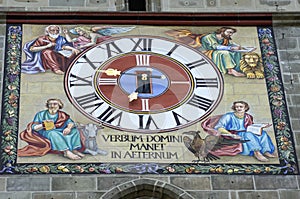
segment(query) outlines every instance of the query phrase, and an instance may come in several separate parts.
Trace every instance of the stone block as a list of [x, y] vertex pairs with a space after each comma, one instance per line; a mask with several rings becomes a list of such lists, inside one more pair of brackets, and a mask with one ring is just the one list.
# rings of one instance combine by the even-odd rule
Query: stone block
[[251, 199], [255, 198], [264, 199], [279, 199], [278, 192], [273, 190], [274, 191], [241, 191], [237, 193], [238, 197], [244, 199]]
[[297, 43], [297, 39], [295, 38], [286, 38], [284, 39], [277, 39], [276, 41], [277, 45], [277, 49], [282, 50], [292, 50], [298, 47]]
[[56, 193], [33, 193], [32, 195], [32, 199], [70, 199], [79, 198], [75, 196], [75, 193], [58, 192], [54, 192]]
[[291, 95], [292, 104], [295, 105], [299, 105], [300, 103], [300, 96], [296, 94], [295, 95]]
[[[293, 130], [296, 131], [300, 131], [300, 125], [299, 118], [295, 118], [297, 119], [290, 119], [291, 125]], [[299, 138], [296, 137], [298, 145], [299, 143], [300, 145], [300, 135]], [[298, 136], [298, 132], [297, 135], [296, 136]]]
[[81, 199], [98, 199], [106, 192], [77, 192], [77, 198], [79, 199], [83, 198]]
[[290, 106], [288, 107], [289, 113], [290, 118], [295, 119], [299, 119], [299, 108], [298, 110], [297, 106]]
[[107, 3], [108, 0], [89, 0], [88, 2], [91, 4], [96, 4], [97, 5], [103, 3], [101, 4], [106, 3]]
[[[283, 32], [284, 30], [286, 34], [285, 35], [286, 38], [293, 37], [294, 37], [298, 38], [300, 34], [300, 27], [298, 26], [290, 26], [283, 30]], [[291, 16], [291, 20], [297, 21], [297, 16]]]
[[6, 6], [11, 7], [9, 6], [20, 7], [35, 7], [44, 6], [48, 6], [48, 1], [40, 0], [10, 0], [6, 2]]
[[49, 0], [49, 6], [84, 6], [85, 4], [85, 0], [75, 0], [77, 1], [71, 0]]
[[290, 50], [292, 51], [281, 51], [279, 52], [280, 58], [280, 60], [286, 60], [286, 62], [293, 63], [293, 62], [297, 63], [298, 62], [300, 58], [299, 51], [295, 50]]
[[212, 8], [212, 7], [216, 7], [217, 5], [217, 0], [206, 0], [206, 6]]
[[285, 198], [293, 199], [300, 198], [300, 190], [280, 190], [279, 192], [280, 198], [284, 199]]
[[254, 1], [256, 5], [256, 7], [261, 9], [262, 10], [275, 11], [279, 11], [296, 10], [295, 4], [291, 3], [291, 0], [261, 0], [259, 1]]
[[256, 187], [257, 190], [266, 190], [283, 189], [297, 189], [297, 187], [296, 176], [254, 176]]
[[0, 193], [0, 199], [30, 199], [31, 197], [31, 192], [12, 192], [14, 193], [10, 192], [6, 192], [4, 193]]
[[212, 189], [215, 190], [224, 190], [233, 189], [238, 190], [242, 189], [245, 190], [254, 189], [253, 180], [251, 176], [213, 176], [211, 177], [212, 185]]
[[277, 6], [289, 5], [291, 2], [291, 0], [260, 0], [260, 2], [261, 4], [265, 4], [270, 6], [274, 6], [279, 5]]
[[5, 191], [6, 181], [5, 183], [5, 178], [0, 178], [0, 191]]
[[118, 177], [120, 176], [102, 176], [97, 178], [97, 190], [108, 190], [122, 183], [124, 183], [138, 178], [138, 176], [134, 177], [126, 176]]
[[174, 185], [182, 188], [186, 190], [211, 190], [210, 182], [210, 178], [206, 176], [207, 177], [201, 176], [194, 177], [194, 176], [192, 177], [170, 177], [170, 183]]
[[196, 199], [200, 198], [213, 199], [226, 199], [230, 198], [229, 193], [230, 195], [229, 191], [189, 191], [188, 193]]
[[[296, 145], [300, 145], [300, 132], [297, 132], [293, 131], [294, 133], [294, 137], [296, 141]], [[298, 122], [299, 122], [299, 121], [298, 120]], [[299, 128], [299, 130], [300, 130], [300, 129]]]
[[14, 177], [10, 178], [7, 178], [7, 191], [49, 191], [50, 189], [50, 178], [48, 177], [26, 177]]
[[[147, 179], [143, 178], [145, 179], [141, 179], [135, 180], [133, 182], [135, 186], [136, 186], [138, 190], [149, 190], [154, 191], [155, 185], [157, 185], [157, 180], [153, 179]], [[162, 185], [161, 182], [160, 185]]]
[[240, 0], [236, 1], [228, 0], [224, 0], [220, 1], [220, 6], [223, 7], [240, 8], [238, 9], [243, 8], [249, 8], [250, 10], [251, 6], [254, 10], [254, 6], [252, 5], [252, 1], [246, 0]]
[[186, 9], [193, 8], [191, 9], [199, 8], [203, 8], [204, 6], [203, 0], [179, 0], [173, 1], [175, 0], [169, 0], [169, 9], [171, 10], [172, 8], [177, 9]]
[[143, 176], [140, 176], [141, 180], [142, 179], [146, 178], [152, 180], [157, 180], [165, 182], [169, 183], [167, 182], [169, 182], [169, 178], [166, 176], [151, 175], [147, 175]]
[[55, 191], [60, 191], [64, 190], [66, 191], [70, 190], [75, 191], [80, 191], [84, 190], [85, 191], [90, 190], [95, 191], [96, 189], [96, 178], [94, 177], [79, 177], [75, 176], [77, 177], [53, 177], [52, 180], [52, 190]]
[[175, 196], [180, 196], [184, 194], [184, 191], [180, 189], [178, 189], [178, 187], [168, 184], [166, 184], [163, 189], [163, 194], [167, 197], [171, 197], [169, 198], [174, 197], [175, 199]]
[[286, 60], [287, 61], [281, 61], [280, 64], [281, 68], [281, 72], [292, 73], [290, 74], [296, 73], [297, 75], [300, 71], [300, 67], [299, 63], [290, 63], [290, 62]]

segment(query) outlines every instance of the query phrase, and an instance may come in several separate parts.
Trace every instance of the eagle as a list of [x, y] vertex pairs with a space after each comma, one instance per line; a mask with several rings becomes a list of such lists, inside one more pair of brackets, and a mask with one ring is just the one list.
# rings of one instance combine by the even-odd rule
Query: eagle
[[[243, 143], [248, 141], [250, 140], [231, 139], [227, 139], [221, 136], [208, 135], [203, 139], [200, 135], [200, 131], [190, 131], [182, 133], [186, 135], [186, 136], [183, 137], [183, 141], [185, 145], [194, 155], [197, 159], [192, 161], [197, 163], [202, 162], [208, 162], [220, 159], [219, 157], [210, 152], [212, 152], [225, 146], [238, 144], [239, 143]], [[191, 139], [188, 135], [192, 135], [194, 139]]]

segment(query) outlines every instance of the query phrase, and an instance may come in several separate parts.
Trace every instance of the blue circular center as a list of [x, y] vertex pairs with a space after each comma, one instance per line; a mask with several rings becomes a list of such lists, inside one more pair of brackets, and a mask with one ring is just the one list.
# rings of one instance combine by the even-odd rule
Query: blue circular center
[[119, 84], [123, 91], [129, 94], [134, 93], [132, 92], [137, 92], [139, 98], [151, 98], [156, 97], [162, 94], [168, 89], [169, 85], [169, 79], [164, 73], [157, 69], [152, 67], [135, 67], [127, 70], [123, 72], [122, 73], [119, 79]]

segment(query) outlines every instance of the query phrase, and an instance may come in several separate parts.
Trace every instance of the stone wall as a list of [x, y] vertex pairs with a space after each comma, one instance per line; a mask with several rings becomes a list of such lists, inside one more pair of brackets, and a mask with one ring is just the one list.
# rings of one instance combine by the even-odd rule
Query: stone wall
[[[0, 199], [57, 199], [86, 198], [90, 199], [99, 198], [109, 191], [111, 198], [122, 198], [121, 190], [128, 190], [128, 187], [134, 187], [138, 191], [139, 184], [143, 184], [143, 190], [164, 193], [170, 192], [177, 193], [178, 198], [240, 199], [250, 199], [254, 198], [267, 199], [277, 199], [300, 198], [300, 176], [257, 176], [221, 175], [191, 175], [187, 176], [179, 175], [162, 176], [156, 175], [49, 175], [0, 175]], [[161, 10], [165, 11], [192, 12], [238, 12], [257, 12], [265, 10], [274, 14], [273, 25], [277, 44], [284, 85], [291, 123], [295, 138], [297, 153], [300, 154], [300, 93], [300, 18], [299, 14], [300, 6], [300, 0], [279, 0], [275, 1], [269, 0], [197, 0], [177, 1], [165, 0], [159, 4]], [[119, 0], [115, 2], [110, 0], [0, 0], [1, 21], [0, 28], [0, 79], [3, 79], [4, 50], [5, 38], [5, 11], [91, 11], [99, 11], [120, 10], [124, 8], [123, 2]], [[298, 13], [291, 14], [287, 11], [298, 11]], [[2, 80], [0, 85], [2, 89]]]
[[[296, 12], [300, 10], [300, 4], [299, 0], [160, 0], [146, 0], [147, 10], [150, 11], [175, 12], [236, 12], [237, 10], [240, 12], [276, 12], [280, 13], [293, 11]], [[0, 0], [0, 11], [42, 11], [40, 12], [49, 11], [120, 11], [127, 11], [128, 9], [127, 0]]]

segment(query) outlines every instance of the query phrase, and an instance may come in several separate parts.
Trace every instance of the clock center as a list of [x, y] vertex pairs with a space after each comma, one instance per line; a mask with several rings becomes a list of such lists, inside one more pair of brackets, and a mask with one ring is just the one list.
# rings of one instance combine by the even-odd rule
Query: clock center
[[126, 94], [130, 94], [134, 92], [137, 92], [139, 97], [142, 98], [153, 98], [161, 95], [166, 92], [169, 86], [169, 80], [168, 76], [158, 69], [157, 68], [144, 66], [140, 67], [136, 66], [138, 67], [133, 67], [129, 69], [122, 72], [120, 77], [119, 80], [119, 84], [121, 88]]

